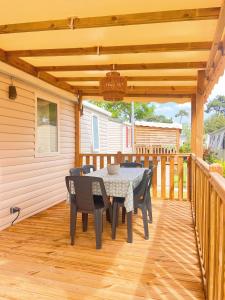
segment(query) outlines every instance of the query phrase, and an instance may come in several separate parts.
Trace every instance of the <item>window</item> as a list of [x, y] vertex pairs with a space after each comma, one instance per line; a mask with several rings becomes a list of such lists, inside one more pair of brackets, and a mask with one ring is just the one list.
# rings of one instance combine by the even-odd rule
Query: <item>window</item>
[[100, 146], [99, 145], [99, 126], [98, 117], [94, 115], [92, 117], [92, 130], [93, 146], [93, 151], [99, 151]]
[[36, 152], [39, 154], [47, 154], [54, 153], [58, 152], [58, 108], [57, 103], [52, 102], [37, 98], [37, 123], [36, 136], [37, 134], [36, 143]]

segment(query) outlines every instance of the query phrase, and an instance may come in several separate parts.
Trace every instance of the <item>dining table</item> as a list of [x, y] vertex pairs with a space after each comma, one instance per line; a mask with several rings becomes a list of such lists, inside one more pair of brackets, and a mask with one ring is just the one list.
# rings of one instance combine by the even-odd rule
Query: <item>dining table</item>
[[[125, 199], [124, 204], [127, 212], [131, 212], [134, 208], [133, 203], [133, 190], [138, 186], [142, 179], [145, 168], [128, 168], [120, 167], [117, 174], [112, 175], [108, 173], [107, 168], [103, 168], [90, 173], [84, 176], [90, 176], [99, 177], [103, 179], [107, 195], [111, 197], [121, 197]], [[98, 183], [93, 183], [93, 194], [101, 194], [100, 187]]]

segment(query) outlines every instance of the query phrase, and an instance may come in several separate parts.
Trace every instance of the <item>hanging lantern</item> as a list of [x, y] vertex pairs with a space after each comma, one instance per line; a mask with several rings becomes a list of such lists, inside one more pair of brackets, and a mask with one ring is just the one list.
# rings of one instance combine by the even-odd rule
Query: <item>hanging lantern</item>
[[119, 72], [113, 71], [109, 72], [108, 72], [104, 78], [100, 80], [100, 91], [105, 101], [119, 101], [123, 100], [124, 95], [125, 97], [127, 85], [127, 81], [125, 77], [121, 77]]

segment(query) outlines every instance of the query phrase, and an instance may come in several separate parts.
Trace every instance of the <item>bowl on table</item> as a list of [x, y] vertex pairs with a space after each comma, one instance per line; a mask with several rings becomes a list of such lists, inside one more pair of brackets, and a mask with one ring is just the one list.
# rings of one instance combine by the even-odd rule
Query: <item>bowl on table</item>
[[113, 175], [118, 174], [120, 167], [120, 165], [118, 164], [110, 164], [108, 165], [107, 166], [107, 170], [109, 175]]

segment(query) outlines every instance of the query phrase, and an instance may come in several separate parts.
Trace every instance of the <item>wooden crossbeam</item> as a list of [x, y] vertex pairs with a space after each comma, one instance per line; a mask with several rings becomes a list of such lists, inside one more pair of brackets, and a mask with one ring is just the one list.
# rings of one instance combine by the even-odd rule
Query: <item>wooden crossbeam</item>
[[219, 18], [217, 24], [213, 41], [209, 57], [207, 64], [206, 70], [206, 74], [208, 77], [211, 68], [213, 68], [214, 60], [218, 50], [223, 52], [224, 54], [225, 49], [223, 49], [223, 44], [221, 44], [221, 39], [222, 39], [225, 27], [225, 0], [223, 0], [219, 15]]
[[50, 74], [49, 74], [45, 72], [39, 72], [37, 68], [19, 58], [11, 56], [8, 56], [6, 51], [0, 49], [0, 61], [1, 61], [24, 72], [28, 73], [28, 74], [38, 78], [56, 87], [62, 89], [71, 93], [77, 93], [77, 91], [74, 87], [67, 83], [59, 80]]
[[[127, 79], [127, 81], [195, 81], [197, 80], [197, 76], [125, 76]], [[72, 77], [67, 76], [69, 77], [55, 77], [60, 81], [82, 82], [95, 81], [99, 81], [104, 77], [83, 77], [85, 76], [79, 77]]]
[[58, 71], [82, 71], [101, 70], [105, 71], [109, 70], [113, 70], [113, 68], [117, 70], [140, 70], [161, 69], [188, 69], [192, 68], [201, 69], [206, 67], [206, 62], [201, 61], [199, 62], [185, 62], [163, 63], [148, 63], [126, 64], [117, 64], [111, 65], [113, 64], [93, 65], [78, 65], [56, 66], [42, 66], [36, 67], [41, 71], [53, 71], [51, 72]]
[[81, 18], [73, 17], [63, 19], [33, 22], [13, 24], [8, 24], [0, 25], [0, 34], [4, 34], [26, 32], [44, 31], [57, 30], [74, 29], [91, 28], [101, 27], [120, 26], [130, 25], [149, 24], [167, 22], [191, 21], [198, 20], [206, 20], [217, 19], [219, 15], [220, 9], [219, 7], [211, 7], [209, 8], [189, 9], [179, 10], [163, 11], [140, 13], [119, 15], [103, 16]]
[[[177, 94], [181, 95], [183, 94], [188, 95], [196, 93], [196, 86], [128, 86], [127, 89], [127, 94], [155, 94], [159, 95], [159, 94], [163, 95], [168, 94], [173, 95]], [[98, 93], [99, 91], [99, 86], [72, 86], [77, 90], [82, 90], [82, 93], [89, 92]]]
[[[181, 99], [186, 98], [191, 99], [191, 98], [193, 94], [188, 94], [190, 93], [184, 94], [171, 94], [167, 93], [163, 94], [159, 93], [160, 94], [144, 93], [133, 93], [129, 92], [131, 93], [127, 93], [125, 97], [144, 98], [148, 98], [156, 101], [157, 98], [163, 98], [167, 99], [167, 97], [171, 101], [174, 99]], [[95, 91], [90, 91], [82, 90], [82, 95], [85, 96], [92, 96], [101, 97], [101, 95], [99, 92]]]
[[54, 56], [60, 56], [83, 55], [99, 55], [116, 54], [137, 53], [160, 52], [186, 51], [201, 51], [210, 50], [212, 43], [208, 41], [203, 42], [197, 42], [175, 43], [158, 44], [136, 45], [110, 46], [91, 47], [81, 48], [71, 48], [49, 49], [22, 50], [8, 51], [8, 54], [13, 55], [20, 57], [31, 57]]

